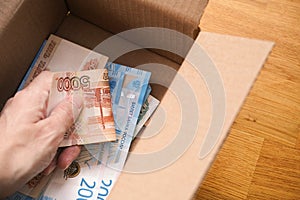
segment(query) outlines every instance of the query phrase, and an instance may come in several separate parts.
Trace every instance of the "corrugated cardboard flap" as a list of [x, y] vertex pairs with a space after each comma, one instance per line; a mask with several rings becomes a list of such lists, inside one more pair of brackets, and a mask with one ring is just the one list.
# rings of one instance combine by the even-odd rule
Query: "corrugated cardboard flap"
[[173, 29], [183, 33], [195, 39], [198, 34], [198, 27], [201, 17], [208, 2], [208, 0], [170, 0], [166, 1], [154, 0], [132, 0], [128, 1], [120, 0], [112, 0], [108, 1], [98, 0], [67, 0], [68, 5], [71, 13], [76, 15], [104, 29], [113, 33], [117, 33], [123, 31], [134, 28], [143, 27], [161, 27]]
[[0, 12], [1, 16], [0, 23], [0, 42], [1, 46], [0, 51], [1, 58], [0, 63], [1, 68], [0, 73], [0, 89], [1, 93], [0, 98], [0, 109], [1, 109], [5, 101], [14, 94], [21, 80], [43, 41], [48, 37], [49, 33], [54, 32], [58, 27], [67, 13], [67, 9], [63, 1], [44, 0], [46, 1], [34, 0], [29, 1], [14, 0], [10, 1], [0, 1]]
[[[198, 72], [197, 67], [201, 67], [206, 71], [207, 63], [207, 59], [202, 59], [201, 66], [195, 66], [187, 60], [183, 63], [174, 79], [174, 85], [177, 79], [188, 83], [193, 92], [189, 96], [187, 92], [189, 88], [181, 88], [183, 84], [179, 83], [176, 87], [170, 86], [170, 88], [180, 88], [181, 90], [170, 90], [165, 94], [158, 109], [144, 131], [135, 142], [134, 147], [129, 155], [124, 171], [113, 189], [109, 199], [142, 199], [146, 200], [155, 199], [190, 199], [193, 195], [195, 191], [204, 178], [227, 136], [230, 128], [266, 59], [272, 48], [274, 43], [270, 42], [210, 33], [205, 33], [201, 32], [196, 43], [202, 47], [205, 53], [193, 52], [194, 56], [210, 58], [214, 64], [222, 80], [225, 94], [225, 99], [217, 99], [218, 104], [225, 103], [225, 112], [218, 111], [220, 116], [225, 115], [224, 122], [222, 128], [207, 154], [202, 157], [200, 152], [203, 150], [203, 143], [211, 139], [210, 126], [214, 126], [212, 116], [213, 110], [219, 106], [214, 105], [211, 97], [212, 91], [207, 86], [206, 77], [200, 76], [204, 74]], [[186, 111], [193, 113], [196, 109], [197, 115], [198, 125], [192, 124], [192, 121], [184, 121], [184, 117], [183, 113]], [[181, 142], [176, 143], [175, 148], [173, 144], [176, 139], [181, 134], [187, 137], [181, 137]], [[182, 144], [186, 148], [178, 154], [178, 149], [182, 148]], [[192, 103], [192, 99], [196, 100], [197, 104], [195, 107]], [[170, 149], [169, 154], [164, 153], [166, 149]], [[189, 131], [181, 132], [182, 127]], [[189, 137], [190, 138], [189, 142], [184, 141]], [[182, 94], [185, 101], [181, 101]], [[166, 159], [172, 162], [165, 163]], [[183, 94], [177, 92], [183, 90]], [[188, 136], [194, 133], [194, 137]], [[157, 155], [154, 158], [150, 155]], [[191, 115], [187, 117], [192, 117], [195, 115]]]
[[[128, 1], [120, 0], [112, 0], [108, 1], [98, 0], [67, 0], [68, 5], [71, 13], [92, 23], [114, 34], [131, 29], [145, 27], [158, 27], [170, 29], [183, 33], [193, 39], [195, 39], [200, 31], [199, 27], [199, 23], [205, 8], [209, 0], [170, 0], [166, 1], [154, 0], [132, 0]], [[182, 63], [183, 58], [173, 53], [160, 50], [154, 50], [155, 52], [168, 58], [180, 64]], [[170, 40], [181, 49], [180, 42], [171, 37], [165, 37], [165, 40]], [[134, 43], [136, 42], [126, 38], [124, 38]], [[138, 45], [142, 45], [137, 43], [136, 43]]]

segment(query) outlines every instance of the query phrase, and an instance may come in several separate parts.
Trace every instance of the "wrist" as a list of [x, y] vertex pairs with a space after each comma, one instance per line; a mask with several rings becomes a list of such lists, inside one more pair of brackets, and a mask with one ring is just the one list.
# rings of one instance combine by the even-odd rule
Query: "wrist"
[[1, 199], [9, 195], [18, 189], [14, 183], [15, 183], [18, 175], [15, 173], [15, 169], [13, 165], [12, 166], [12, 161], [10, 157], [11, 153], [11, 149], [9, 149], [7, 144], [3, 145], [4, 144], [0, 144], [1, 145], [0, 156], [1, 161], [0, 166], [0, 199]]
[[[18, 144], [10, 138], [6, 138], [5, 130], [4, 129], [0, 138], [0, 194], [0, 199], [1, 199], [13, 193], [22, 187], [27, 181], [26, 177], [25, 177], [27, 169], [24, 169], [24, 163], [22, 162], [26, 162], [26, 158], [23, 153], [25, 153], [24, 151], [20, 151], [21, 146], [18, 146]], [[20, 152], [22, 152], [22, 155], [19, 155]], [[0, 125], [0, 127], [2, 127], [3, 128], [4, 127]]]

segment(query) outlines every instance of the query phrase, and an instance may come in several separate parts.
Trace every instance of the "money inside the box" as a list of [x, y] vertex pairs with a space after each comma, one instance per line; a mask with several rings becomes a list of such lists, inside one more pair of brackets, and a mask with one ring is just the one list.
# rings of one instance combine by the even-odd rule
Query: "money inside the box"
[[21, 190], [10, 197], [10, 199], [64, 199], [66, 193], [70, 199], [84, 199], [89, 198], [106, 199], [118, 178], [125, 163], [132, 142], [147, 121], [155, 111], [160, 101], [151, 95], [151, 88], [149, 84], [151, 73], [149, 72], [114, 63], [107, 62], [109, 58], [105, 56], [53, 35], [45, 41], [20, 85], [19, 90], [25, 87], [44, 70], [48, 70], [54, 72], [48, 105], [48, 114], [62, 99], [75, 97], [83, 99], [83, 108], [78, 118], [66, 135], [60, 146], [84, 145], [78, 158], [65, 171], [55, 170], [50, 176], [45, 176], [41, 173], [26, 184]]

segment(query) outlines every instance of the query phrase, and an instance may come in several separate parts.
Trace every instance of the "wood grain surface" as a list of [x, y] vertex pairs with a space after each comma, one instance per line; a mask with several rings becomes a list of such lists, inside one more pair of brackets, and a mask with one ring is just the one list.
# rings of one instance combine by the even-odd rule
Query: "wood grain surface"
[[300, 0], [210, 0], [200, 24], [201, 30], [212, 32], [273, 41], [276, 43], [274, 48], [252, 89], [243, 107], [233, 125], [226, 141], [204, 181], [194, 196], [193, 200], [213, 199], [300, 199]]

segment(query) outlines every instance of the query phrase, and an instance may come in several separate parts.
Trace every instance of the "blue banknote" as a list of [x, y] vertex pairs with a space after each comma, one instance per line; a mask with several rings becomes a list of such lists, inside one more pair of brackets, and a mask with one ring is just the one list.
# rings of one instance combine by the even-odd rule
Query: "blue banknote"
[[150, 94], [152, 90], [151, 86], [149, 84], [147, 87], [146, 93], [144, 98], [143, 103], [145, 103]]
[[67, 181], [63, 179], [63, 171], [57, 170], [50, 181], [41, 199], [45, 199], [49, 200], [54, 199], [58, 200], [75, 199], [96, 199], [103, 200], [107, 198], [119, 175], [125, 163], [136, 126], [137, 122], [144, 99], [148, 89], [148, 85], [151, 73], [137, 69], [132, 68], [121, 65], [111, 63], [106, 66], [109, 74], [114, 118], [117, 136], [117, 140], [113, 142], [86, 145], [76, 162], [77, 170], [81, 172], [75, 177], [67, 177]]
[[[106, 66], [109, 73], [110, 84], [114, 119], [116, 128], [117, 138], [116, 142], [111, 142], [85, 145], [79, 157], [75, 162], [75, 172], [66, 176], [61, 170], [56, 170], [48, 184], [42, 196], [37, 199], [42, 200], [93, 199], [103, 200], [107, 198], [121, 171], [125, 163], [134, 134], [140, 112], [145, 100], [150, 93], [151, 89], [148, 85], [151, 73], [141, 70], [132, 68], [117, 64], [111, 63]], [[8, 199], [11, 200], [33, 200], [33, 198], [24, 195], [20, 193], [16, 193]]]

